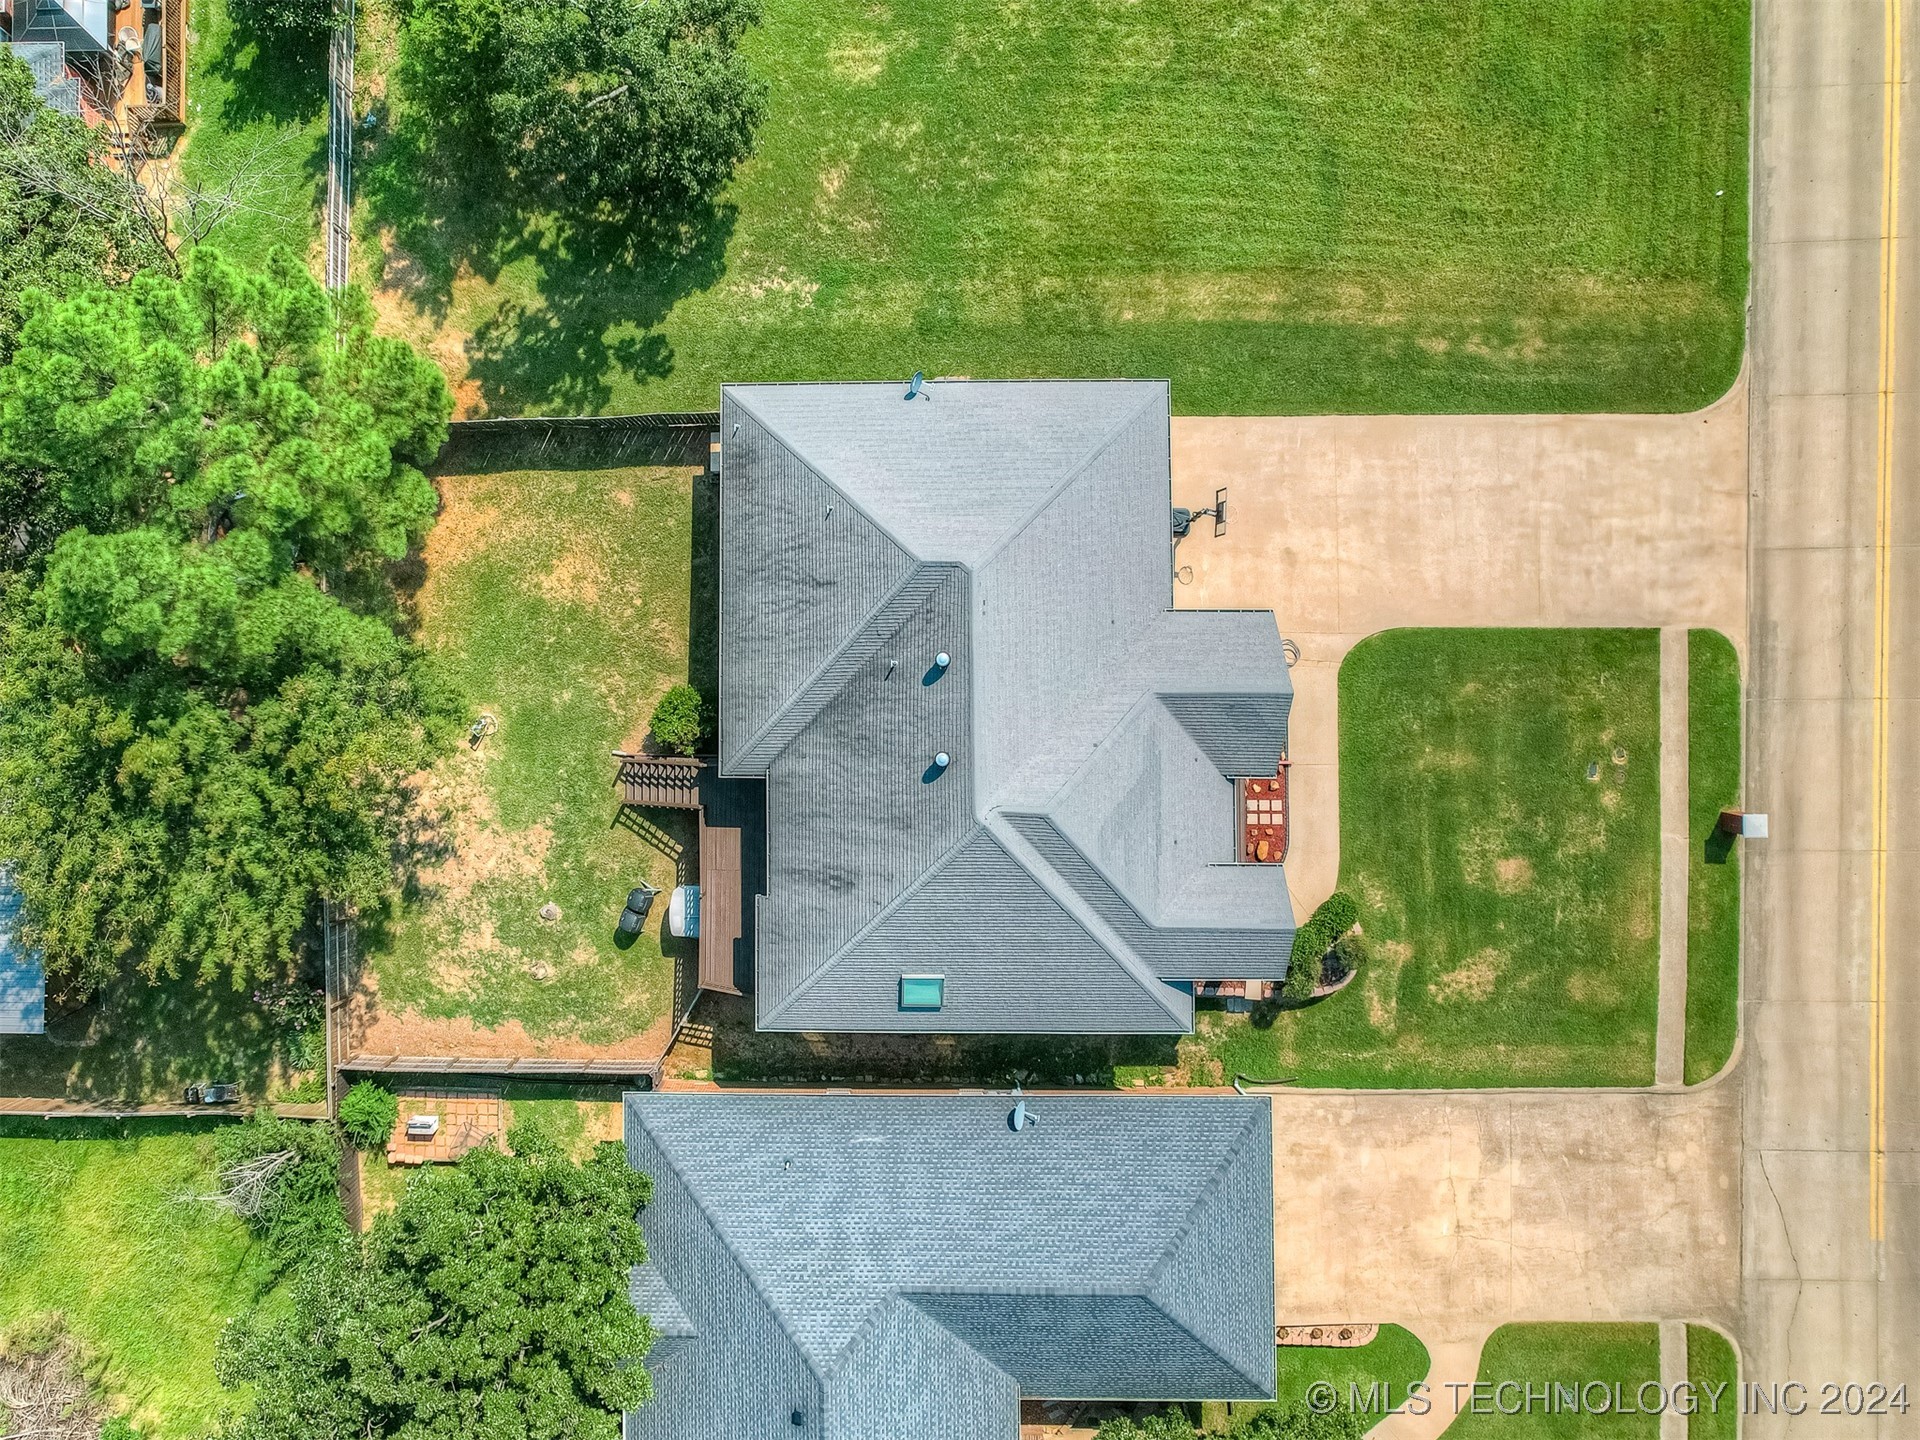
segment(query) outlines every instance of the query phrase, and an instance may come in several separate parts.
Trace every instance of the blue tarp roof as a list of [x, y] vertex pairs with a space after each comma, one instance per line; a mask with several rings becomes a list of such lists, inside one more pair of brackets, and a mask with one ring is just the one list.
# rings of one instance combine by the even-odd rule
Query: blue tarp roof
[[45, 1028], [44, 1008], [45, 990], [44, 970], [39, 953], [25, 950], [18, 942], [15, 934], [23, 902], [7, 868], [0, 867], [0, 1034], [42, 1034]]

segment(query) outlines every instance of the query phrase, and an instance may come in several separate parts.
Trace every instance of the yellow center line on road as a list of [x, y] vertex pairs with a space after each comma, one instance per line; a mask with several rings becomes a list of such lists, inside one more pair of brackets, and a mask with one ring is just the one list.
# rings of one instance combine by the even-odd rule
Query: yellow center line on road
[[1902, 37], [1900, 0], [1885, 0], [1885, 67], [1883, 85], [1883, 194], [1882, 198], [1875, 573], [1872, 818], [1870, 920], [1869, 1150], [1868, 1219], [1871, 1239], [1884, 1240], [1886, 906], [1890, 660], [1891, 560], [1898, 255], [1901, 57]]

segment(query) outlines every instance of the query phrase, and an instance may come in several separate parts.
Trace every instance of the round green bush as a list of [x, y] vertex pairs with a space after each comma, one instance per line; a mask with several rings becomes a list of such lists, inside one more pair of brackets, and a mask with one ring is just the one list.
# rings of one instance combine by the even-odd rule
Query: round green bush
[[383, 1147], [391, 1135], [398, 1116], [398, 1100], [391, 1092], [370, 1081], [362, 1081], [353, 1086], [341, 1100], [339, 1114], [340, 1125], [348, 1140], [362, 1151]]
[[651, 722], [651, 731], [656, 742], [668, 752], [684, 756], [695, 755], [703, 730], [703, 701], [699, 692], [690, 684], [680, 683], [670, 688], [656, 707]]
[[1352, 929], [1358, 918], [1357, 904], [1346, 892], [1335, 890], [1315, 911], [1306, 923], [1297, 929], [1292, 946], [1288, 971], [1280, 992], [1287, 1000], [1302, 1001], [1308, 999], [1322, 982], [1324, 958], [1342, 936]]

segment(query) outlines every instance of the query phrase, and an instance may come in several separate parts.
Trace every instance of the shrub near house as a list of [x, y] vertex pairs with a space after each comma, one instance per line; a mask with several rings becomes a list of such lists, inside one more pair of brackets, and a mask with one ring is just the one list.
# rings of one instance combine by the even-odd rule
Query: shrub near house
[[1358, 917], [1357, 904], [1345, 891], [1336, 890], [1318, 906], [1309, 920], [1296, 931], [1287, 974], [1282, 991], [1285, 998], [1298, 1001], [1308, 999], [1323, 982], [1324, 960], [1337, 942], [1351, 930]]

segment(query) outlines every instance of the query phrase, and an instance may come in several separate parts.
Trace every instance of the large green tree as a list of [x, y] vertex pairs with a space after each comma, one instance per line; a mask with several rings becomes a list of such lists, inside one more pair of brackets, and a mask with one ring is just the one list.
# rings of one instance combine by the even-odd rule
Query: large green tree
[[54, 111], [39, 99], [28, 66], [0, 48], [0, 362], [10, 354], [21, 322], [22, 300], [30, 288], [58, 289], [126, 278], [139, 268], [171, 260], [137, 210], [128, 204], [126, 181], [106, 167], [104, 138], [80, 120]]
[[628, 1273], [646, 1254], [635, 1213], [650, 1198], [650, 1181], [630, 1168], [619, 1144], [602, 1145], [587, 1164], [575, 1164], [531, 1132], [515, 1130], [511, 1156], [488, 1147], [471, 1152], [452, 1168], [436, 1167], [413, 1179], [396, 1208], [376, 1221], [366, 1238], [319, 1254], [294, 1285], [287, 1305], [239, 1323], [223, 1339], [217, 1368], [224, 1384], [251, 1387], [254, 1405], [232, 1428], [229, 1440], [333, 1440], [372, 1435], [397, 1440], [615, 1440], [621, 1415], [651, 1395], [644, 1357], [650, 1333], [628, 1298]]
[[753, 134], [764, 110], [766, 89], [738, 51], [742, 35], [759, 19], [758, 0], [573, 0], [563, 5], [518, 5], [505, 0], [413, 0], [406, 33], [408, 82], [429, 108], [496, 151], [508, 174], [529, 198], [568, 215], [612, 217], [628, 221], [671, 220], [714, 196], [753, 149]]
[[375, 336], [363, 298], [330, 296], [284, 251], [255, 275], [201, 249], [180, 279], [145, 273], [126, 286], [28, 294], [16, 353], [0, 371], [0, 467], [27, 478], [25, 534], [59, 536], [44, 553], [29, 547], [0, 595], [0, 843], [28, 900], [27, 939], [43, 948], [51, 975], [85, 991], [134, 960], [149, 974], [227, 971], [240, 982], [284, 967], [319, 895], [367, 905], [386, 892], [405, 799], [404, 779], [445, 747], [458, 716], [455, 702], [396, 628], [384, 567], [421, 539], [436, 510], [436, 493], [419, 468], [441, 445], [451, 401], [440, 373], [401, 341]]

